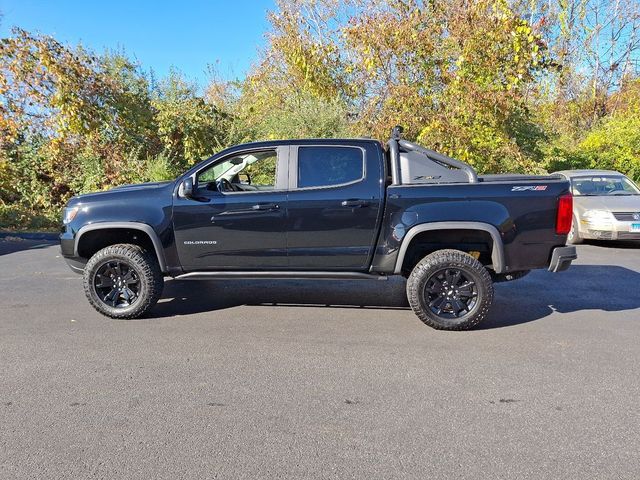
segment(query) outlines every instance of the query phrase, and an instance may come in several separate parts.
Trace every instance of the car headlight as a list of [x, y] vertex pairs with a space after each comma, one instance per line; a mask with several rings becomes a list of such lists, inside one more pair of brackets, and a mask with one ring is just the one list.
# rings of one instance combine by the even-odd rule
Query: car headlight
[[588, 210], [583, 213], [583, 218], [590, 223], [608, 223], [612, 222], [613, 218], [614, 218], [611, 212], [607, 210]]
[[79, 207], [65, 207], [63, 213], [63, 224], [66, 225], [70, 223], [75, 217], [79, 211]]

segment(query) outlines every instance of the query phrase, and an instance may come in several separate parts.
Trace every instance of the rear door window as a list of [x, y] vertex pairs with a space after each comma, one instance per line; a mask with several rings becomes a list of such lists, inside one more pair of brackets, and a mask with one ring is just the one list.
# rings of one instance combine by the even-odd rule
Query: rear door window
[[350, 147], [315, 146], [299, 147], [297, 157], [298, 169], [297, 188], [303, 188], [336, 186], [350, 183], [360, 180], [364, 177], [364, 157], [362, 149]]

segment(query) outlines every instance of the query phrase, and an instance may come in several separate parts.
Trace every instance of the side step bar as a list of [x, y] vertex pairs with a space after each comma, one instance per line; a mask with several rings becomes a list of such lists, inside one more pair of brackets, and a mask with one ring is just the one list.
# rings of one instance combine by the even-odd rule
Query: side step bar
[[180, 280], [203, 280], [226, 279], [295, 279], [344, 280], [387, 280], [389, 277], [382, 275], [377, 275], [359, 272], [302, 271], [212, 271], [210, 272], [192, 272], [179, 275], [173, 278]]

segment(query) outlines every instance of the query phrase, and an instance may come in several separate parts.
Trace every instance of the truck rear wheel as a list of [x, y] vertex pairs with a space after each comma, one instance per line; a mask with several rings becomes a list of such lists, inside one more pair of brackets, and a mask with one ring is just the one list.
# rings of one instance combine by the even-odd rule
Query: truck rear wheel
[[449, 330], [464, 330], [472, 328], [485, 318], [493, 301], [493, 286], [490, 274], [480, 262], [470, 255], [462, 251], [448, 249], [437, 251], [428, 255], [414, 267], [407, 281], [407, 294], [410, 305], [422, 322], [436, 329]]
[[83, 281], [85, 293], [91, 305], [100, 313], [111, 318], [128, 319], [140, 317], [148, 311], [159, 300], [164, 284], [164, 279], [156, 258], [139, 246], [130, 244], [116, 244], [104, 248], [96, 253], [90, 258], [85, 267]]

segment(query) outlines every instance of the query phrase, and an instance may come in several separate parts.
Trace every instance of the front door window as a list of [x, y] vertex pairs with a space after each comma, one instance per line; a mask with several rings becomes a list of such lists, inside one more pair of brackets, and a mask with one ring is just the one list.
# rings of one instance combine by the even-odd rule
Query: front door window
[[276, 185], [277, 173], [277, 154], [275, 150], [268, 150], [241, 154], [231, 157], [200, 172], [197, 177], [197, 184], [198, 188], [212, 191], [219, 190], [223, 193], [274, 190]]

